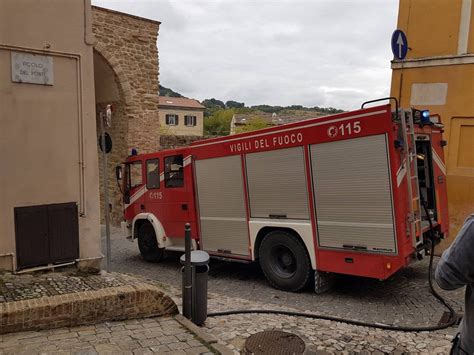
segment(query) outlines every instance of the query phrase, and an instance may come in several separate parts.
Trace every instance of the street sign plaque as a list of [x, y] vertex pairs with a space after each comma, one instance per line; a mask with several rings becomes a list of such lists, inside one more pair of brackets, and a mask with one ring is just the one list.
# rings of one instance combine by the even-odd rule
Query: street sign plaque
[[40, 55], [32, 53], [16, 52], [11, 52], [11, 73], [12, 81], [19, 83], [27, 83], [45, 85], [54, 85], [53, 57], [51, 56]]

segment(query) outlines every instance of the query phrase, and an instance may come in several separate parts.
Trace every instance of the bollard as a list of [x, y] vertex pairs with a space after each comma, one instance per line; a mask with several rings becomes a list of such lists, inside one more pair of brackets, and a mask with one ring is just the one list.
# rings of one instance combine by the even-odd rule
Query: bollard
[[185, 254], [181, 256], [180, 261], [183, 265], [182, 272], [183, 281], [182, 282], [182, 299], [183, 315], [197, 325], [202, 325], [205, 321], [207, 317], [207, 290], [208, 288], [209, 254], [201, 250], [191, 251], [191, 229], [188, 222], [185, 226]]
[[208, 299], [207, 294], [208, 289], [209, 255], [202, 251], [194, 251], [192, 259], [193, 263], [193, 271], [192, 304], [192, 322], [198, 325], [202, 325], [207, 318], [207, 303]]
[[185, 249], [184, 278], [182, 296], [182, 300], [183, 314], [186, 318], [191, 319], [192, 317], [192, 278], [191, 255], [191, 228], [189, 223], [186, 223], [185, 228]]

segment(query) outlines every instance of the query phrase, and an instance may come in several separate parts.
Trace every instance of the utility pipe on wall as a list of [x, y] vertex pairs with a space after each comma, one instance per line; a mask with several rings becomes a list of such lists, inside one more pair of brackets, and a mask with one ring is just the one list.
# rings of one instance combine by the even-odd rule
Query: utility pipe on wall
[[0, 254], [0, 257], [6, 257], [10, 256], [11, 258], [11, 271], [14, 272], [15, 270], [14, 262], [15, 254], [11, 252], [10, 253], [6, 253]]

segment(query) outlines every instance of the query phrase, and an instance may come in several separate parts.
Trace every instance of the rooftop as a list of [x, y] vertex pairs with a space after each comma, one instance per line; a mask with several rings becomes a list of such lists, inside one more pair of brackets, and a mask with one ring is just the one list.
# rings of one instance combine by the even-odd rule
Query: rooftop
[[235, 125], [244, 125], [253, 119], [257, 118], [262, 119], [272, 125], [278, 125], [301, 121], [304, 120], [317, 117], [324, 116], [325, 114], [315, 111], [288, 110], [278, 113], [270, 113], [261, 111], [249, 113], [237, 114], [234, 115]]
[[193, 99], [178, 97], [172, 97], [160, 96], [159, 99], [159, 107], [173, 107], [186, 108], [205, 109], [205, 107], [199, 103], [200, 102], [194, 99]]

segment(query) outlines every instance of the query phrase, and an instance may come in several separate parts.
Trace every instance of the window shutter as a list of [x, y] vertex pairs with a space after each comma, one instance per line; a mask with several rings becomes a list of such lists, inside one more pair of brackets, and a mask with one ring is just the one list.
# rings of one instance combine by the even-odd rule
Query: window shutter
[[193, 115], [185, 115], [184, 118], [184, 125], [187, 126], [196, 126], [197, 124], [197, 117]]

